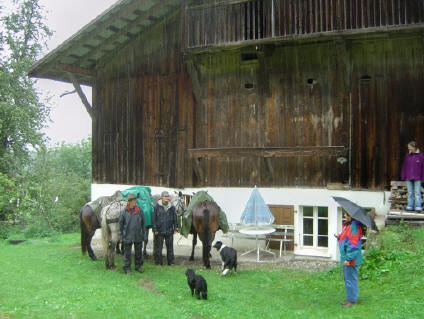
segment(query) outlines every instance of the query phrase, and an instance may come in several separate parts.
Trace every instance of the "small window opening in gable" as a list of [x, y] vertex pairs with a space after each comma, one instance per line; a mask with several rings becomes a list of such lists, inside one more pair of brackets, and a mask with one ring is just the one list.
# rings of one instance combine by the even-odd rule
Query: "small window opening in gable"
[[360, 79], [360, 81], [364, 82], [368, 82], [371, 81], [371, 76], [367, 75], [362, 75]]
[[244, 87], [246, 88], [244, 89], [251, 90], [254, 88], [254, 84], [252, 83], [245, 83]]
[[313, 85], [317, 84], [317, 81], [315, 79], [311, 78], [310, 78], [308, 79], [307, 80], [307, 84], [309, 85]]

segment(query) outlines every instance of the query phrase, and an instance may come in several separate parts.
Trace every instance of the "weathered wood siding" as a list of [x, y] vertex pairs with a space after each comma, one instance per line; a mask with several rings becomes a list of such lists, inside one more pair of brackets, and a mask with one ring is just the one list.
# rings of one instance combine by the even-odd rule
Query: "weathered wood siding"
[[422, 35], [418, 36], [383, 39], [370, 39], [366, 41], [353, 41], [350, 45], [350, 51], [352, 67], [352, 91], [353, 127], [352, 163], [353, 169], [352, 176], [354, 185], [363, 188], [390, 188], [390, 180], [399, 180], [402, 162], [407, 150], [406, 144], [410, 141], [416, 139], [422, 147], [424, 143], [424, 67], [423, 63], [424, 45]]
[[184, 19], [177, 13], [109, 59], [100, 63], [93, 101], [97, 119], [93, 123], [93, 183], [136, 184], [176, 187], [229, 186], [235, 187], [272, 186], [324, 187], [329, 183], [350, 182], [354, 188], [383, 189], [389, 186], [389, 180], [398, 180], [406, 143], [414, 138], [424, 146], [423, 41], [423, 29], [418, 28], [368, 34], [343, 34], [336, 38], [314, 38], [246, 45], [203, 51], [184, 51]]
[[221, 45], [244, 41], [264, 39], [272, 39], [305, 35], [309, 36], [320, 33], [347, 31], [356, 31], [419, 24], [424, 23], [424, 2], [420, 0], [240, 0], [216, 1], [204, 0], [200, 5], [198, 1], [186, 7], [186, 20], [187, 48]]
[[[350, 182], [354, 188], [375, 189], [386, 189], [390, 181], [399, 178], [401, 164], [408, 140], [416, 139], [424, 144], [424, 104], [423, 43], [421, 34], [399, 34], [390, 37], [382, 36], [350, 38], [319, 42], [305, 41], [282, 45], [263, 46], [256, 51], [256, 47], [203, 53], [194, 55], [197, 77], [202, 79], [202, 88], [196, 95], [202, 97], [202, 101], [196, 110], [195, 135], [195, 148], [189, 151], [196, 160], [204, 179], [195, 181], [200, 185], [229, 186], [291, 186], [324, 187], [329, 183]], [[260, 151], [270, 147], [277, 148], [279, 152], [268, 149], [261, 157]], [[344, 152], [330, 151], [340, 147]], [[227, 149], [239, 155], [233, 157]]]
[[[249, 53], [236, 50], [198, 55], [196, 59], [203, 85], [201, 95], [203, 99], [196, 111], [195, 135], [195, 145], [199, 150], [192, 150], [195, 156], [204, 148], [213, 148], [213, 155], [204, 150], [201, 165], [206, 177], [200, 185], [237, 186], [251, 186], [255, 184], [266, 186], [324, 186], [331, 182], [341, 182], [348, 179], [348, 165], [338, 164], [337, 159], [343, 157], [348, 158], [349, 132], [349, 96], [345, 73], [347, 69], [342, 57], [335, 59], [337, 44], [330, 42], [325, 43], [298, 45], [272, 48], [256, 53], [255, 49]], [[277, 156], [257, 156], [255, 150], [263, 148], [280, 148]], [[235, 147], [246, 147], [245, 154], [237, 157], [228, 156], [225, 149]], [[337, 155], [327, 151], [330, 147], [345, 147], [345, 152]], [[246, 54], [257, 55], [257, 59], [242, 61]], [[311, 147], [315, 148], [313, 154], [309, 152]]]
[[102, 61], [94, 96], [94, 105], [97, 112], [93, 127], [93, 182], [100, 183], [156, 185], [179, 187], [192, 184], [192, 167], [186, 157], [185, 149], [192, 147], [193, 135], [192, 122], [194, 103], [190, 79], [184, 68], [180, 36], [180, 15], [175, 15], [157, 27], [151, 30], [148, 35], [142, 39], [135, 39], [130, 45], [107, 61]]

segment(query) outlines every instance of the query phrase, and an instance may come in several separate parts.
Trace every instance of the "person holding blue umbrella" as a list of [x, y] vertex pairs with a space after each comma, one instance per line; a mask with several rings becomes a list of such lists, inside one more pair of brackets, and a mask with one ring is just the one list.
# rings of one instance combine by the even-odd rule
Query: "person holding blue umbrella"
[[343, 223], [342, 232], [338, 236], [340, 255], [343, 271], [343, 278], [345, 283], [346, 295], [346, 300], [342, 302], [342, 306], [346, 308], [356, 304], [359, 296], [359, 267], [362, 263], [361, 240], [363, 232], [361, 223], [353, 218], [345, 212], [344, 215], [346, 221]]

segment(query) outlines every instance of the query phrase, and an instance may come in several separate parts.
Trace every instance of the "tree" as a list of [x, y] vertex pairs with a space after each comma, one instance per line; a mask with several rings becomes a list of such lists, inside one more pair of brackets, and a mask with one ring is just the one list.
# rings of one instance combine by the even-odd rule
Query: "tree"
[[46, 40], [51, 33], [44, 21], [43, 12], [37, 0], [11, 0], [11, 13], [7, 13], [4, 8], [0, 8], [0, 195], [0, 218], [4, 220], [13, 218], [13, 209], [23, 195], [21, 191], [22, 175], [22, 169], [29, 163], [31, 150], [38, 149], [43, 145], [43, 136], [40, 132], [49, 116], [49, 107], [40, 101], [34, 86], [34, 80], [27, 78], [27, 72], [45, 46]]
[[22, 199], [18, 208], [21, 217], [25, 219], [27, 226], [26, 232], [30, 235], [41, 235], [53, 232], [66, 232], [76, 230], [79, 224], [78, 219], [78, 212], [83, 205], [90, 200], [91, 166], [91, 138], [76, 144], [65, 144], [52, 148], [42, 148], [33, 154], [33, 159], [26, 169], [24, 183], [25, 195]]

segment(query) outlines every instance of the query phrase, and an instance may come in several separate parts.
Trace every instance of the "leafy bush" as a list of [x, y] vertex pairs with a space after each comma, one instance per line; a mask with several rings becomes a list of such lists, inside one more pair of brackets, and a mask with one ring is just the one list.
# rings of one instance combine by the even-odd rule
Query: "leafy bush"
[[374, 279], [390, 272], [399, 272], [409, 267], [412, 272], [411, 266], [416, 265], [417, 259], [422, 258], [424, 250], [416, 250], [417, 246], [421, 247], [421, 244], [417, 245], [411, 243], [422, 243], [424, 239], [424, 233], [423, 229], [414, 230], [402, 224], [401, 225], [389, 227], [383, 230], [379, 235], [377, 239], [377, 247], [375, 248], [368, 249], [365, 254], [363, 263], [360, 269], [360, 273], [361, 279]]
[[8, 238], [9, 233], [11, 228], [7, 223], [0, 223], [0, 239], [4, 239]]
[[42, 149], [34, 154], [32, 162], [27, 171], [27, 184], [25, 190], [25, 194], [20, 203], [19, 210], [28, 227], [26, 231], [27, 236], [43, 237], [59, 232], [76, 232], [79, 226], [78, 213], [81, 207], [90, 200], [91, 166], [91, 139], [77, 144], [65, 144], [49, 149]]

